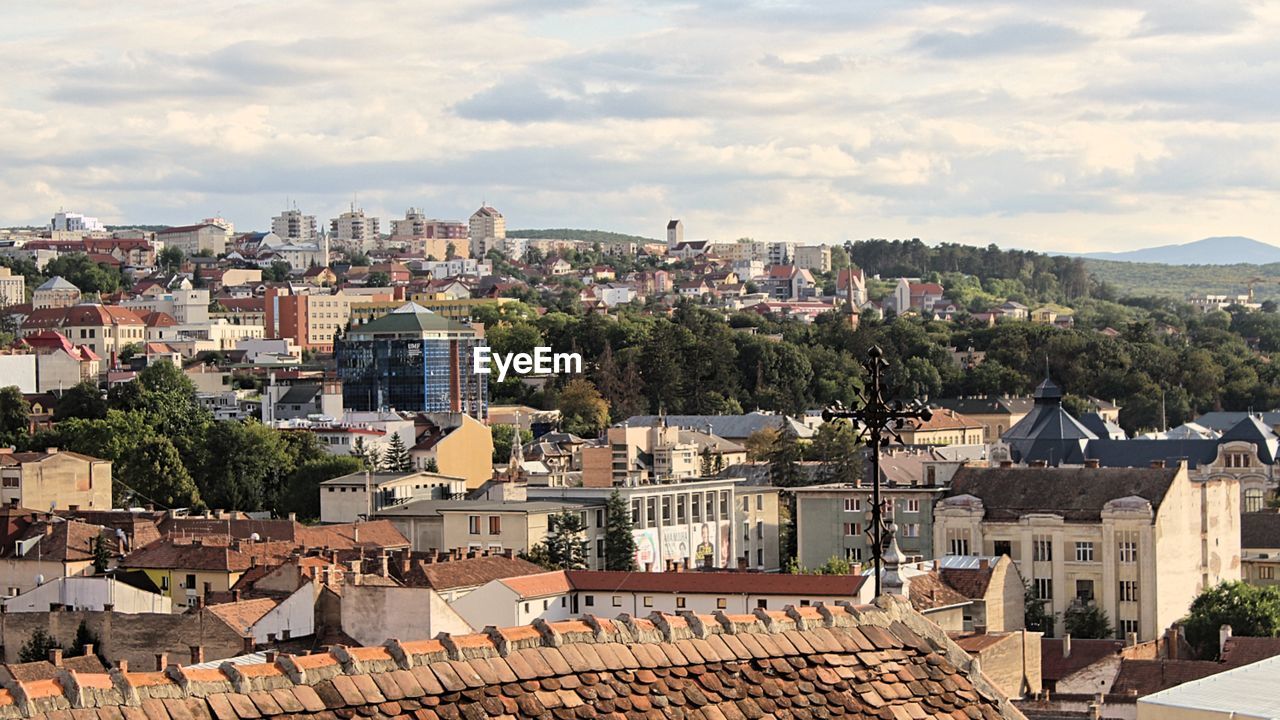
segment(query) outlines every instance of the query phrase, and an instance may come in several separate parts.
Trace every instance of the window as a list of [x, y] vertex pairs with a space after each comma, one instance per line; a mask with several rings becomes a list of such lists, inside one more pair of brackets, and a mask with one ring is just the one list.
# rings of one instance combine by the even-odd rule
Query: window
[[1052, 538], [1045, 536], [1035, 536], [1033, 540], [1033, 561], [1052, 561], [1052, 549], [1053, 543]]
[[523, 604], [523, 608], [525, 613], [529, 613], [530, 611], [530, 604], [527, 602]]
[[1267, 580], [1273, 580], [1275, 577], [1274, 570], [1274, 566], [1268, 565], [1258, 566], [1258, 579]]
[[1076, 586], [1076, 599], [1083, 603], [1091, 602], [1094, 598], [1094, 584], [1093, 580], [1083, 579], [1078, 579], [1075, 584]]
[[892, 517], [894, 513], [894, 498], [886, 498], [882, 500], [883, 514], [889, 517]]
[[844, 501], [844, 512], [861, 512], [861, 498], [855, 497], [853, 498], [846, 498]]
[[676, 520], [678, 524], [685, 524], [687, 521], [687, 496], [682, 495], [676, 497]]
[[1094, 562], [1094, 544], [1091, 542], [1075, 542], [1075, 558], [1076, 562]]
[[702, 513], [702, 493], [693, 493], [691, 497], [691, 518], [693, 522], [700, 522]]
[[721, 597], [722, 598], [717, 598], [716, 603], [716, 608], [722, 610], [727, 609], [727, 602], [725, 598]]
[[916, 538], [920, 537], [920, 523], [907, 523], [902, 525], [903, 535], [904, 538]]
[[1121, 619], [1119, 622], [1119, 628], [1120, 632], [1123, 636], [1127, 636], [1130, 632], [1136, 634], [1138, 631], [1138, 621], [1133, 619]]
[[768, 601], [765, 599], [757, 599], [757, 607], [763, 609], [768, 609]]
[[661, 509], [662, 511], [661, 516], [663, 524], [670, 524], [672, 519], [671, 504], [672, 499], [671, 496], [663, 496], [661, 499]]
[[493, 535], [497, 535], [501, 534], [501, 516], [490, 516], [488, 519], [488, 534]]
[[844, 523], [844, 536], [857, 536], [861, 534], [860, 523]]
[[1051, 600], [1053, 595], [1053, 582], [1051, 578], [1036, 578], [1034, 581], [1036, 596], [1038, 600]]
[[920, 501], [917, 499], [908, 499], [904, 501], [904, 513], [919, 513], [920, 509]]
[[967, 530], [953, 528], [947, 530], [947, 543], [948, 555], [957, 556], [967, 556], [969, 553], [969, 538]]
[[587, 595], [585, 598], [585, 606], [590, 607], [594, 606], [594, 595]]
[[678, 596], [676, 599], [676, 606], [678, 609], [682, 609], [686, 607], [686, 598], [682, 596]]
[[762, 567], [764, 564], [764, 553], [763, 548], [758, 548], [756, 551], [756, 565]]
[[621, 597], [618, 595], [614, 595], [612, 598], [612, 607], [621, 607], [622, 603], [621, 602]]
[[640, 526], [642, 520], [641, 513], [642, 504], [640, 499], [634, 499], [631, 504], [632, 510], [632, 523], [636, 526]]
[[932, 466], [928, 466], [926, 469], [926, 481], [927, 485], [931, 486], [936, 485], [936, 467]]
[[1137, 602], [1138, 596], [1137, 582], [1133, 580], [1121, 580], [1119, 583], [1119, 600], [1123, 602]]
[[742, 498], [741, 508], [744, 513], [748, 512], [750, 508], [750, 500], [749, 496], [744, 495]]
[[187, 574], [186, 577], [185, 585], [184, 587], [189, 590], [192, 590], [196, 589], [196, 576], [193, 574]]
[[643, 596], [643, 606], [650, 609], [653, 605], [653, 596]]
[[1008, 540], [995, 540], [993, 543], [993, 554], [997, 556], [1008, 556], [1012, 557], [1012, 543]]
[[756, 521], [756, 539], [764, 539], [764, 525], [763, 521]]
[[763, 510], [763, 494], [757, 494], [756, 497], [756, 508], [759, 512]]
[[648, 528], [656, 525], [657, 515], [657, 499], [652, 497], [646, 498], [646, 520]]
[[605, 527], [606, 523], [605, 516], [605, 511], [602, 509], [598, 509], [596, 512], [596, 518], [595, 522], [597, 527]]
[[[20, 486], [19, 477], [4, 477], [3, 480], [3, 487], [8, 488], [17, 488]], [[329, 489], [332, 491], [332, 488]]]
[[1253, 488], [1249, 488], [1244, 491], [1243, 498], [1243, 512], [1257, 512], [1263, 510], [1264, 494], [1263, 489]]
[[596, 544], [596, 551], [595, 553], [596, 557], [601, 558], [605, 557], [606, 552], [605, 539], [597, 539]]
[[721, 519], [727, 519], [729, 516], [729, 495], [728, 491], [719, 491], [719, 497], [720, 515]]
[[1249, 454], [1245, 453], [1227, 453], [1224, 459], [1226, 468], [1247, 468], [1251, 466], [1251, 459]]
[[1118, 532], [1118, 561], [1122, 563], [1136, 563], [1138, 555], [1137, 533], [1134, 531]]
[[845, 554], [846, 556], [846, 560], [852, 561], [861, 562], [862, 558], [862, 548], [858, 547], [846, 548]]
[[742, 536], [744, 541], [750, 539], [750, 523], [744, 520], [742, 523]]
[[705, 493], [705, 520], [709, 521], [715, 519], [715, 491]]

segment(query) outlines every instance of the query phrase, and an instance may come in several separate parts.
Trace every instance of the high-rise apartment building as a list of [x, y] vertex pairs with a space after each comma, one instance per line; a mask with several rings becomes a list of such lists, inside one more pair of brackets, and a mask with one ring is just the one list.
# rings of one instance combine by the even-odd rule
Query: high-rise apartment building
[[482, 328], [451, 321], [414, 303], [407, 303], [388, 314], [351, 330], [333, 341], [338, 375], [343, 382], [343, 404], [347, 410], [377, 410], [383, 408], [408, 411], [439, 412], [461, 412], [483, 421], [487, 418], [487, 375], [473, 372], [473, 349], [486, 345]]
[[486, 205], [481, 207], [471, 215], [468, 226], [471, 256], [477, 258], [483, 258], [489, 251], [500, 245], [497, 241], [506, 237], [505, 219], [501, 213], [494, 208]]
[[362, 251], [372, 250], [376, 247], [380, 237], [379, 219], [375, 217], [367, 217], [362, 209], [357, 209], [353, 207], [350, 211], [343, 213], [337, 218], [331, 219], [330, 230], [332, 239], [342, 245]]
[[292, 241], [309, 242], [315, 239], [317, 235], [317, 224], [315, 215], [303, 215], [299, 209], [288, 209], [272, 219], [272, 232], [282, 238]]
[[18, 305], [25, 302], [25, 277], [19, 274], [13, 273], [9, 267], [0, 267], [0, 308], [12, 305]]
[[97, 218], [75, 213], [69, 213], [60, 211], [51, 219], [50, 230], [57, 232], [75, 232], [82, 231], [86, 232], [105, 231], [105, 226]]
[[437, 260], [443, 260], [449, 257], [465, 255], [469, 250], [468, 236], [470, 228], [466, 223], [449, 222], [427, 217], [420, 209], [410, 208], [406, 213], [405, 218], [392, 221], [391, 230], [392, 242], [404, 243], [414, 256], [433, 257]]

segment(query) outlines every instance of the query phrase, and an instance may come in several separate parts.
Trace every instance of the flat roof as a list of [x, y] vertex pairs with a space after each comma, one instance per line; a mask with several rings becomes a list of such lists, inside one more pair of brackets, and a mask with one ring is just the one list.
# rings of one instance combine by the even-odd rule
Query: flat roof
[[1191, 681], [1138, 699], [1138, 703], [1166, 707], [1195, 709], [1222, 713], [1224, 717], [1269, 719], [1280, 718], [1280, 696], [1275, 693], [1276, 678], [1280, 675], [1280, 655], [1197, 680]]

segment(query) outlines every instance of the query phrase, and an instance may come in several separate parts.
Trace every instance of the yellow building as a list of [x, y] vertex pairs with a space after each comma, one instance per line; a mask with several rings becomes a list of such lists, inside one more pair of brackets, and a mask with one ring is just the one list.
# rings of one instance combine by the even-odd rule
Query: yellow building
[[172, 599], [174, 612], [182, 612], [210, 594], [228, 592], [248, 570], [260, 564], [270, 564], [287, 558], [296, 545], [289, 542], [244, 542], [221, 536], [198, 536], [184, 539], [173, 538], [156, 541], [126, 556], [119, 565], [124, 568], [143, 571], [161, 590], [162, 594]]
[[106, 510], [112, 507], [112, 462], [72, 452], [53, 449], [43, 452], [15, 452], [9, 448], [0, 448], [0, 502], [44, 511], [74, 509]]
[[467, 490], [476, 489], [493, 477], [493, 442], [490, 427], [464, 413], [443, 413], [430, 415], [431, 423], [410, 452], [416, 469], [426, 470], [433, 460], [436, 466], [433, 472], [448, 476], [465, 478]]
[[912, 425], [902, 429], [900, 433], [903, 443], [910, 445], [967, 445], [982, 444], [985, 431], [983, 423], [946, 408], [935, 410], [929, 422], [916, 422]]

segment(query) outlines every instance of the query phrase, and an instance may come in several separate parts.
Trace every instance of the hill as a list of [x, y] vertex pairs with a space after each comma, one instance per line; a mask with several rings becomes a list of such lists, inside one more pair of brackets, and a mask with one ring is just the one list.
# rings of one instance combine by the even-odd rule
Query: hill
[[1084, 253], [1082, 257], [1100, 260], [1178, 265], [1219, 265], [1280, 263], [1280, 247], [1245, 237], [1230, 236], [1226, 237], [1212, 237], [1184, 244], [1174, 244], [1145, 248], [1131, 251]]
[[512, 237], [535, 239], [559, 239], [592, 242], [599, 242], [603, 244], [628, 242], [641, 243], [661, 242], [652, 238], [599, 230], [590, 230], [559, 228], [550, 229], [531, 229], [507, 230], [507, 236]]
[[1269, 299], [1280, 300], [1280, 261], [1264, 265], [1252, 264], [1210, 265], [1184, 265], [1105, 260], [1084, 258], [1086, 270], [1098, 281], [1113, 286], [1121, 296], [1164, 296], [1184, 299], [1193, 294], [1215, 294], [1238, 295], [1248, 293], [1248, 281], [1255, 278], [1262, 279], [1254, 285], [1255, 299], [1260, 302]]

